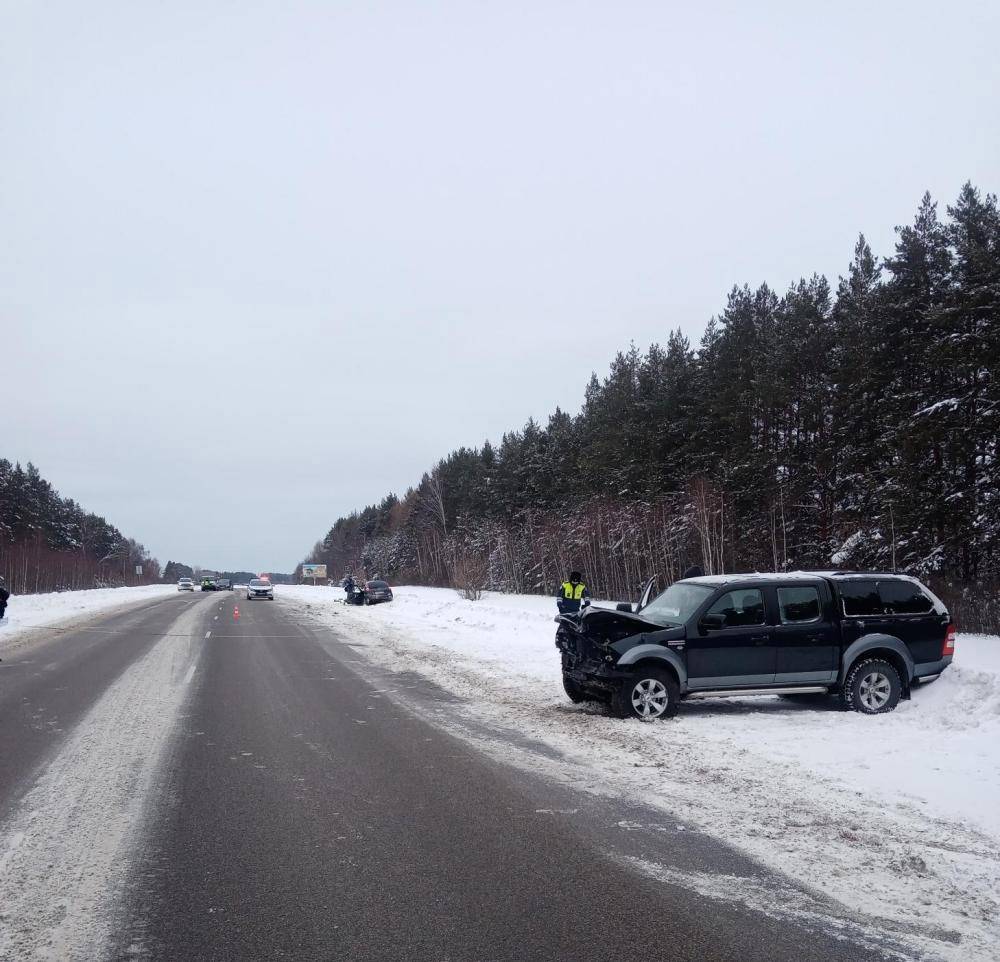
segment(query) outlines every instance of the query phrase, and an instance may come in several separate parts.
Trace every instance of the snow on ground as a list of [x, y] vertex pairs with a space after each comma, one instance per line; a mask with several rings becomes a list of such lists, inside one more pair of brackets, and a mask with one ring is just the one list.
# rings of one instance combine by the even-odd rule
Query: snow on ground
[[109, 588], [26, 595], [13, 595], [9, 600], [5, 618], [0, 626], [0, 653], [15, 640], [22, 641], [25, 635], [35, 638], [49, 634], [44, 628], [63, 626], [81, 616], [100, 614], [127, 607], [137, 603], [176, 593], [176, 586], [171, 584], [116, 588]]
[[127, 853], [140, 834], [147, 803], [161, 789], [157, 781], [163, 755], [191, 686], [202, 644], [199, 631], [201, 611], [187, 605], [162, 638], [111, 685], [73, 729], [0, 830], [0, 959], [84, 962], [104, 957], [127, 869]]
[[[559, 654], [554, 646], [554, 600], [545, 597], [490, 594], [473, 603], [446, 589], [394, 588], [395, 602], [372, 608], [343, 606], [340, 589], [278, 585], [276, 596], [365, 645], [358, 653], [393, 669], [419, 672], [463, 698], [465, 715], [554, 748], [563, 757], [551, 770], [567, 778], [567, 761], [576, 763], [571, 781], [589, 790], [644, 801], [746, 851], [765, 866], [788, 874], [822, 898], [832, 898], [878, 931], [902, 940], [914, 953], [947, 960], [996, 962], [1000, 949], [1000, 637], [959, 634], [955, 662], [937, 682], [919, 689], [892, 714], [875, 718], [839, 711], [831, 698], [804, 705], [769, 697], [684, 702], [676, 719], [652, 724], [614, 719], [596, 705], [572, 706], [561, 690]], [[537, 770], [542, 761], [509, 743], [497, 755]], [[733, 879], [716, 879], [717, 898], [732, 899]], [[670, 867], [644, 866], [647, 874], [677, 881]], [[701, 878], [688, 880], [698, 892], [712, 886]], [[754, 880], [737, 882], [749, 892]]]

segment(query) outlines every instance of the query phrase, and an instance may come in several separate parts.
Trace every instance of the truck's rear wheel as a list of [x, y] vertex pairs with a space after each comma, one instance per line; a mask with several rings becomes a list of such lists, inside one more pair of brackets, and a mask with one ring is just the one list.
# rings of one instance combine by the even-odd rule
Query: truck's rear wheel
[[877, 658], [861, 659], [853, 666], [847, 676], [841, 696], [845, 707], [861, 713], [872, 715], [891, 712], [897, 707], [902, 693], [902, 686], [897, 669], [887, 661]]

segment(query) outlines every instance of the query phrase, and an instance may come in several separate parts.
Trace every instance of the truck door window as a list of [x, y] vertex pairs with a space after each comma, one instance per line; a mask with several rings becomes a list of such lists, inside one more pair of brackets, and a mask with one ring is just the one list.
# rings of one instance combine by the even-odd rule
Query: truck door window
[[761, 625], [765, 624], [765, 612], [762, 592], [758, 589], [743, 589], [729, 592], [718, 599], [709, 610], [708, 614], [720, 614], [725, 617], [725, 628]]
[[875, 581], [850, 580], [838, 583], [838, 589], [842, 599], [844, 614], [849, 617], [857, 617], [881, 615], [885, 612]]
[[795, 587], [779, 587], [777, 590], [780, 614], [782, 624], [792, 624], [819, 621], [821, 609], [819, 591], [814, 586], [797, 586]]
[[890, 614], [927, 614], [933, 609], [933, 603], [920, 589], [917, 585], [906, 581], [879, 581], [878, 590], [883, 607]]

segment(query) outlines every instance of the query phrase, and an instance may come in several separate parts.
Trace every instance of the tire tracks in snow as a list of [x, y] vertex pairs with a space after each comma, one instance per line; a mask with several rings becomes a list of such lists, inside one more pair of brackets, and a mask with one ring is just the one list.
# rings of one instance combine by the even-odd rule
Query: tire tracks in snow
[[178, 617], [151, 650], [125, 670], [78, 723], [47, 768], [41, 772], [0, 830], [0, 959], [74, 961], [100, 959], [109, 938], [114, 908], [126, 878], [129, 859], [155, 779], [156, 772], [191, 686], [204, 641], [195, 629], [204, 612], [196, 605]]

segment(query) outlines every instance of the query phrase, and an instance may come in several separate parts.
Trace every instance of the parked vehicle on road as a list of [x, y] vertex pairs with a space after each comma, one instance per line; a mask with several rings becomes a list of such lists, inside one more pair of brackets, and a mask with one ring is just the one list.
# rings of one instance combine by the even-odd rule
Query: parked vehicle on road
[[194, 584], [192, 579], [188, 577], [181, 577], [177, 583], [177, 591], [189, 591], [194, 592]]
[[870, 715], [892, 711], [917, 683], [933, 680], [953, 661], [956, 631], [944, 604], [916, 579], [893, 573], [828, 572], [724, 575], [681, 579], [654, 599], [649, 581], [637, 608], [623, 603], [613, 610], [591, 607], [578, 614], [559, 616], [556, 643], [562, 654], [564, 688], [572, 701], [603, 700], [619, 715], [653, 719], [673, 715], [682, 699], [767, 694], [794, 697], [835, 693], [845, 707]]
[[201, 591], [213, 591], [217, 590], [216, 580], [210, 578], [203, 578], [201, 582]]
[[233, 586], [231, 580], [227, 579], [217, 579], [216, 582], [216, 590], [233, 590]]
[[269, 600], [274, 600], [274, 595], [273, 584], [269, 581], [261, 579], [251, 579], [247, 586], [247, 597], [248, 601], [257, 598], [266, 598]]
[[384, 602], [391, 602], [393, 598], [392, 590], [386, 582], [381, 580], [369, 580], [364, 587], [364, 603], [367, 605], [372, 605]]

